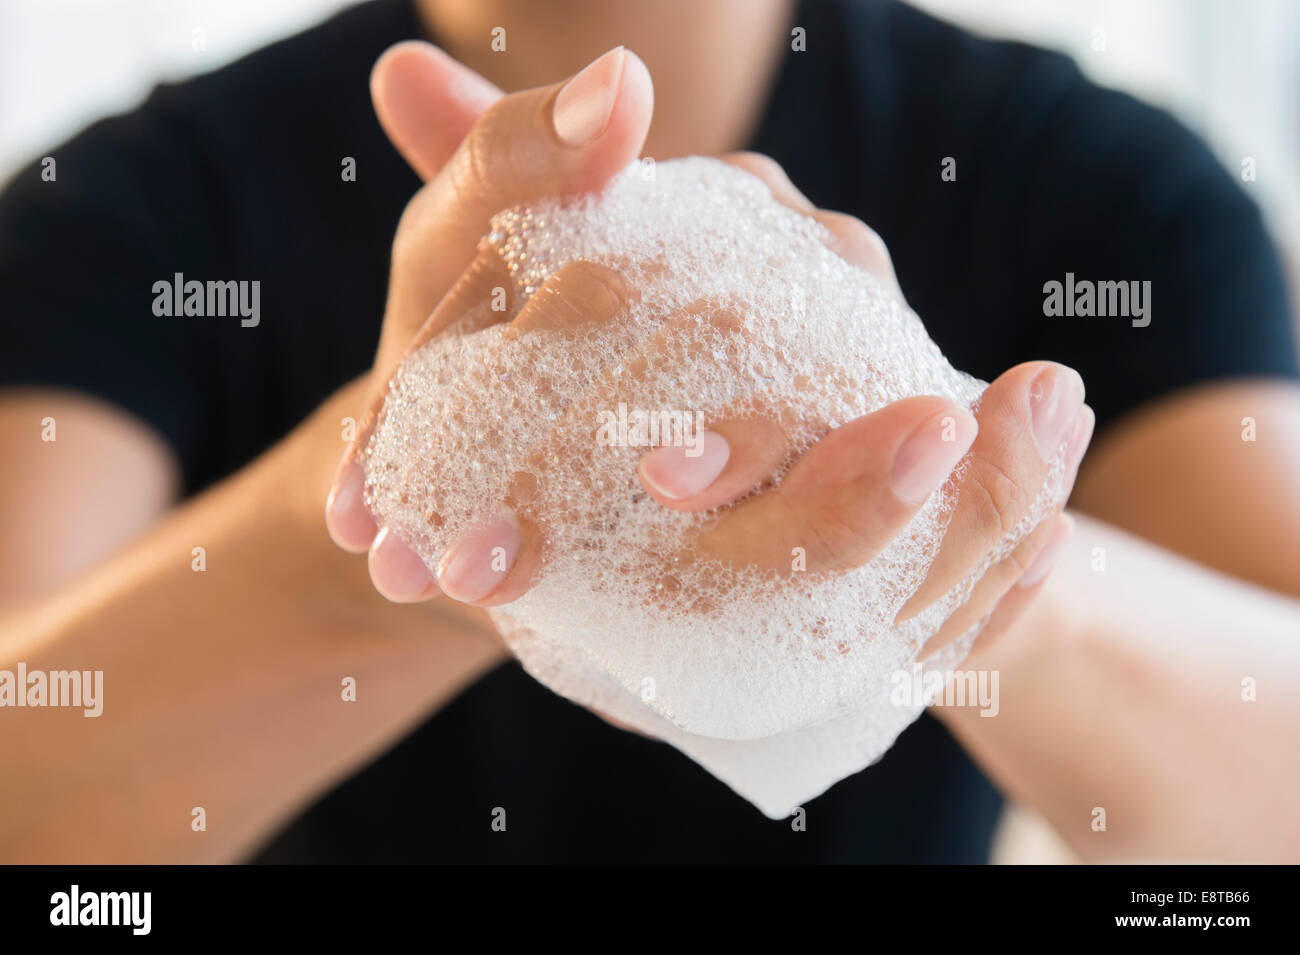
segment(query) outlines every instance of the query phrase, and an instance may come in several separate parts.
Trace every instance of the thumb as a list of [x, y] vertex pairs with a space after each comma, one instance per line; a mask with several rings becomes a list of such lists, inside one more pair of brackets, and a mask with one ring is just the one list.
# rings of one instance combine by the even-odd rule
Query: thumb
[[444, 165], [484, 110], [503, 95], [497, 87], [429, 43], [421, 41], [406, 41], [389, 48], [376, 62], [370, 77], [371, 97], [379, 122], [392, 143], [422, 179], [428, 180]]
[[417, 193], [405, 210], [394, 240], [390, 294], [377, 366], [388, 371], [473, 258], [492, 215], [504, 208], [548, 196], [563, 196], [596, 191], [638, 155], [650, 125], [654, 93], [648, 70], [636, 54], [619, 46], [595, 60], [567, 82], [501, 96], [477, 119], [438, 173]]

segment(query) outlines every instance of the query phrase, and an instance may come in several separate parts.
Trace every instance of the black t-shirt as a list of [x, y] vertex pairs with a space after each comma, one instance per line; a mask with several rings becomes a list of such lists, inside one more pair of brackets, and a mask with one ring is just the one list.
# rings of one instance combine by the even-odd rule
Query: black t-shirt
[[[1081, 370], [1101, 426], [1149, 399], [1193, 383], [1234, 375], [1298, 373], [1282, 273], [1254, 205], [1195, 138], [1165, 114], [1085, 81], [1068, 58], [1021, 44], [980, 39], [895, 2], [809, 2], [796, 12], [808, 49], [787, 54], [752, 147], [776, 158], [815, 203], [864, 218], [888, 243], [903, 290], [953, 365], [988, 379], [1023, 359], [1055, 358]], [[42, 181], [40, 164], [21, 171], [0, 200], [0, 382], [66, 386], [113, 401], [156, 427], [176, 450], [188, 490], [197, 491], [254, 458], [372, 361], [383, 311], [390, 243], [401, 209], [420, 183], [384, 138], [368, 100], [368, 71], [386, 46], [421, 34], [410, 0], [376, 0], [205, 76], [158, 88], [138, 111], [96, 124], [55, 151], [57, 180]], [[983, 861], [1000, 804], [996, 793], [936, 721], [924, 716], [877, 765], [843, 782], [809, 805], [807, 832], [768, 820], [674, 749], [606, 726], [506, 664], [471, 688], [388, 754], [319, 802], [261, 854], [274, 861], [534, 860]], [[260, 324], [245, 329], [237, 318], [163, 318], [153, 314], [154, 282], [188, 278], [261, 282]], [[1150, 321], [1044, 315], [1044, 283], [1068, 280], [1150, 282]], [[509, 832], [491, 832], [490, 813], [507, 807]], [[356, 181], [341, 177], [344, 157], [355, 159]]]

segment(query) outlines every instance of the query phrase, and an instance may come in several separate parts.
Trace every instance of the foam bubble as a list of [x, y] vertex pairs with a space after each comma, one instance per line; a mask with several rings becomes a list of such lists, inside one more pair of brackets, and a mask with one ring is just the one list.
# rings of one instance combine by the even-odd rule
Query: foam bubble
[[828, 429], [905, 397], [936, 393], [973, 407], [986, 385], [950, 366], [917, 318], [884, 283], [833, 254], [821, 225], [775, 202], [759, 179], [712, 159], [660, 162], [651, 180], [632, 164], [600, 196], [567, 205], [551, 201], [499, 213], [489, 236], [525, 300], [566, 264], [582, 259], [618, 269], [641, 296], [617, 321], [585, 325], [580, 334], [544, 329], [508, 336], [504, 324], [451, 329], [411, 354], [397, 372], [364, 459], [371, 510], [433, 566], [456, 538], [511, 506], [543, 529], [547, 542], [543, 569], [528, 595], [492, 613], [506, 640], [531, 674], [558, 692], [675, 744], [774, 818], [880, 757], [922, 710], [925, 700], [891, 701], [899, 675], [952, 667], [963, 658], [979, 626], [928, 661], [918, 661], [923, 644], [964, 600], [987, 567], [1006, 554], [1058, 502], [1062, 488], [1059, 456], [1029, 515], [961, 586], [902, 626], [891, 622], [924, 577], [941, 541], [953, 502], [947, 489], [935, 493], [900, 535], [867, 565], [846, 574], [782, 574], [720, 565], [692, 548], [694, 537], [717, 515], [674, 512], [655, 503], [640, 488], [635, 468], [646, 447], [612, 445], [612, 421], [666, 413], [663, 438], [689, 440], [691, 423], [758, 415], [777, 419], [798, 450], [810, 448]]

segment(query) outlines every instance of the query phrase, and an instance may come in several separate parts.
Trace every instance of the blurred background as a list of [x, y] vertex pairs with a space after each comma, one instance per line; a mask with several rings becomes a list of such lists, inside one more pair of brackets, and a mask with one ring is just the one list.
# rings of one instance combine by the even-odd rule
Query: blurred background
[[[1126, 90], [1173, 113], [1208, 141], [1220, 160], [1262, 208], [1287, 261], [1294, 291], [1300, 288], [1300, 3], [1295, 0], [913, 0], [914, 5], [979, 33], [1019, 39], [1069, 53], [1095, 82]], [[0, 185], [27, 162], [97, 118], [133, 107], [158, 81], [178, 79], [213, 68], [283, 36], [293, 34], [351, 4], [350, 0], [33, 0], [0, 0]], [[1013, 809], [1006, 814], [994, 861], [1071, 861], [1068, 852], [1048, 828], [1030, 815]], [[1242, 181], [1245, 160], [1253, 161], [1255, 181]]]
[[[1174, 113], [1209, 142], [1225, 166], [1240, 179], [1243, 158], [1254, 159], [1257, 181], [1242, 183], [1266, 212], [1274, 233], [1286, 250], [1293, 279], [1300, 276], [1300, 4], [1294, 0], [914, 0], [915, 6], [979, 32], [1018, 39], [1067, 52], [1096, 81], [1129, 91]], [[0, 0], [0, 184], [23, 163], [100, 116], [134, 106], [158, 80], [177, 79], [213, 68], [280, 37], [294, 33], [350, 4], [348, 0], [39, 0]]]

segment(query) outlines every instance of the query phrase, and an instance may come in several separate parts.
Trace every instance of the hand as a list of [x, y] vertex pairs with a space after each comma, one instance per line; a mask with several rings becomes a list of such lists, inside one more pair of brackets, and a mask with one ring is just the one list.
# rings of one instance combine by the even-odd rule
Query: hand
[[[981, 402], [978, 422], [954, 403], [936, 397], [909, 398], [837, 429], [795, 464], [781, 485], [732, 509], [700, 539], [702, 550], [722, 560], [787, 567], [792, 546], [804, 547], [810, 570], [841, 570], [863, 565], [890, 541], [969, 450], [972, 460], [964, 474], [949, 531], [928, 578], [899, 616], [907, 619], [965, 579], [1028, 510], [1062, 441], [1067, 443], [1069, 482], [1090, 436], [1092, 419], [1078, 375], [1062, 366], [1039, 362], [1013, 368], [991, 386]], [[482, 194], [495, 198], [470, 204], [477, 217], [473, 227], [460, 226], [461, 249], [485, 230], [490, 212], [540, 192], [534, 186], [531, 170], [561, 169], [559, 192], [573, 191], [572, 154], [553, 133], [555, 87], [505, 98], [492, 108], [516, 119], [516, 130], [497, 116], [474, 125], [468, 133]], [[732, 502], [758, 485], [793, 454], [775, 427], [760, 421], [715, 421], [703, 456], [692, 459], [669, 447], [648, 454], [639, 469], [643, 486], [663, 506], [699, 511]], [[439, 579], [447, 595], [482, 607], [505, 603], [525, 592], [539, 565], [544, 532], [522, 515], [516, 522], [496, 525], [453, 545], [440, 562]], [[372, 579], [392, 599], [420, 601], [439, 590], [422, 562], [403, 545], [376, 529], [359, 504], [361, 478], [353, 447], [345, 458], [344, 475], [353, 490], [332, 495], [330, 520], [335, 539], [354, 550], [370, 546]], [[589, 263], [576, 263], [557, 274], [522, 308], [513, 300], [502, 317], [521, 335], [536, 327], [561, 329], [591, 321], [617, 321], [627, 290], [618, 274]], [[1036, 582], [1035, 557], [1046, 563], [1068, 534], [1068, 519], [1047, 519], [1008, 558], [988, 571], [933, 643], [934, 647], [955, 637], [987, 614], [1015, 581]], [[897, 286], [884, 244], [854, 218], [815, 210], [770, 160], [747, 154], [726, 158], [764, 180], [778, 200], [823, 222], [840, 254]], [[486, 250], [477, 256], [413, 341], [415, 347], [485, 301], [492, 287], [513, 287], [494, 252]], [[603, 145], [619, 158], [587, 181], [598, 185], [633, 156], [640, 143], [630, 137], [610, 147], [600, 135], [590, 149]], [[530, 172], [509, 179], [519, 147], [512, 134], [532, 141]], [[512, 561], [505, 571], [493, 571], [487, 557], [500, 546]], [[606, 135], [624, 106], [635, 113], [649, 98], [616, 103]], [[402, 328], [391, 304], [384, 339], [391, 342], [390, 325]], [[455, 212], [458, 205], [425, 198], [425, 204]]]
[[506, 96], [426, 43], [403, 43], [381, 56], [371, 80], [377, 113], [393, 141], [428, 181], [407, 206], [394, 239], [389, 295], [378, 351], [369, 382], [366, 412], [356, 439], [345, 452], [326, 506], [326, 524], [333, 539], [347, 551], [368, 551], [372, 578], [379, 592], [397, 602], [424, 600], [438, 593], [427, 568], [401, 541], [377, 529], [363, 503], [363, 472], [355, 456], [367, 439], [390, 377], [406, 351], [415, 348], [442, 329], [448, 309], [434, 310], [449, 295], [456, 302], [485, 289], [481, 272], [472, 267], [479, 239], [486, 232], [491, 215], [509, 205], [544, 196], [582, 193], [597, 189], [638, 155], [649, 126], [653, 93], [648, 71], [635, 54], [618, 47], [598, 59], [569, 82]]

